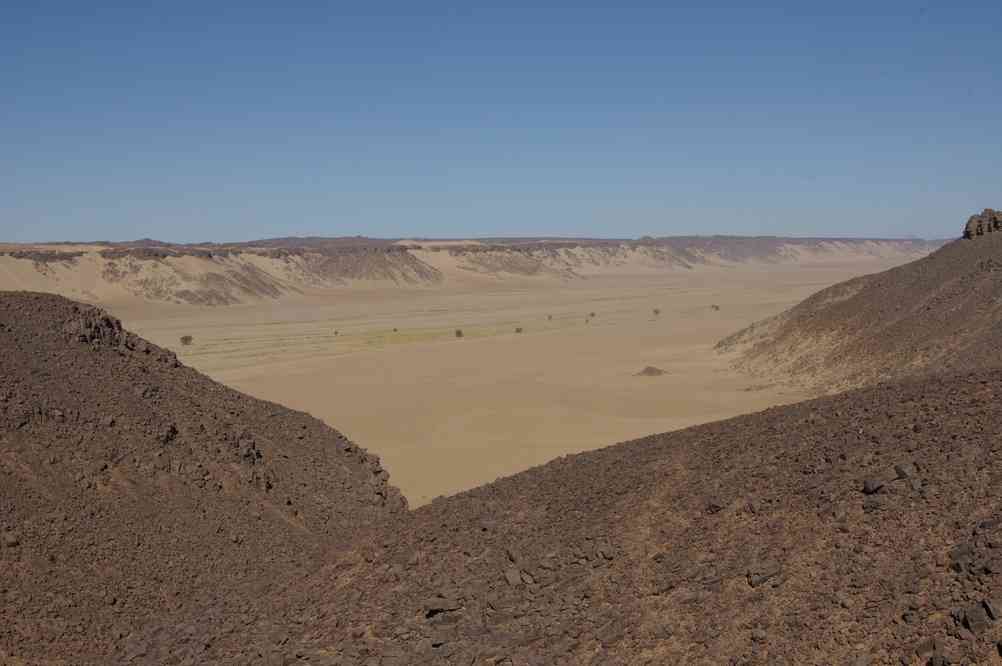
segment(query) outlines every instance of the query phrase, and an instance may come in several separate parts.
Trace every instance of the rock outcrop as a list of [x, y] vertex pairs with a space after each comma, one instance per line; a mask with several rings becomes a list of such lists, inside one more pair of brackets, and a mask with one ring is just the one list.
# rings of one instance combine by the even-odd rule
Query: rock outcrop
[[991, 209], [984, 209], [981, 214], [973, 215], [969, 218], [965, 226], [963, 236], [967, 239], [972, 239], [976, 237], [1002, 229], [1002, 211]]

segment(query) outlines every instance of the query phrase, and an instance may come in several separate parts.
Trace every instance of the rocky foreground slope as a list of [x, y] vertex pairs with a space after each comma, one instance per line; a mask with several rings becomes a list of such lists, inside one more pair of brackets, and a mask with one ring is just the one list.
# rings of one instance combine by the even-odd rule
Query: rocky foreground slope
[[988, 234], [971, 240], [961, 239], [948, 244], [927, 257], [881, 273], [856, 278], [822, 290], [786, 312], [752, 326], [720, 342], [719, 350], [740, 352], [738, 366], [754, 374], [790, 381], [828, 392], [921, 373], [1002, 367], [1002, 234]]
[[[369, 664], [997, 664], [1002, 630], [1002, 423], [991, 407], [1002, 389], [1002, 373], [994, 371], [891, 384], [780, 408], [571, 456], [418, 509], [392, 530], [378, 529], [257, 609], [252, 631], [219, 640], [190, 658], [236, 664], [270, 658], [276, 663]], [[219, 632], [205, 627], [206, 640]]]
[[249, 664], [920, 664], [998, 663], [1002, 630], [1002, 425], [993, 406], [1002, 389], [1002, 370], [940, 375], [881, 385], [570, 456], [407, 513], [373, 459], [313, 419], [232, 392], [177, 364], [171, 355], [131, 336], [98, 311], [49, 296], [5, 294], [0, 299], [0, 398], [0, 561], [6, 574], [0, 584], [0, 661], [38, 663]]
[[362, 525], [395, 520], [407, 507], [376, 459], [315, 418], [235, 392], [179, 364], [174, 355], [127, 332], [103, 311], [52, 295], [0, 292], [0, 664], [22, 657], [30, 663], [118, 663], [137, 652], [133, 640], [141, 634], [186, 640], [174, 630], [210, 611], [228, 615], [230, 631], [240, 632], [243, 607], [281, 577], [314, 571], [324, 551], [345, 546]]

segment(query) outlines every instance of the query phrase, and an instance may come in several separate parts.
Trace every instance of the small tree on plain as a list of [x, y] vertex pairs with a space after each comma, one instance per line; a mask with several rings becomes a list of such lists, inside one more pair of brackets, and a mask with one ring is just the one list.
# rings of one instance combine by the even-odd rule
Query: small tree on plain
[[193, 342], [193, 337], [190, 335], [181, 336], [180, 341], [183, 346], [190, 346]]
[[654, 316], [658, 316], [661, 314], [661, 310], [658, 308], [654, 308], [653, 311]]
[[456, 329], [455, 332], [455, 337], [458, 338], [463, 338], [464, 336], [462, 329]]
[[515, 329], [515, 333], [521, 333], [523, 332], [523, 328], [521, 327], [516, 327]]

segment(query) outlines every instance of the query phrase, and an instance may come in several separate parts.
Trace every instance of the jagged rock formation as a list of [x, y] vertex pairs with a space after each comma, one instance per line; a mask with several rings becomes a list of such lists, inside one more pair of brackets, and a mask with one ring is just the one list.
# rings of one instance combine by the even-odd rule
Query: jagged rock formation
[[360, 529], [401, 516], [407, 505], [375, 458], [315, 418], [235, 392], [180, 364], [174, 355], [123, 330], [120, 323], [101, 310], [52, 295], [0, 292], [0, 572], [0, 663], [67, 659], [67, 663], [122, 663], [133, 656], [143, 663], [171, 663], [170, 655], [139, 636], [162, 636], [210, 611], [230, 613], [232, 631], [240, 630], [240, 615], [251, 600], [283, 576], [314, 569], [325, 550], [345, 547]]
[[920, 373], [1002, 366], [1002, 334], [997, 323], [1002, 319], [1002, 260], [1002, 234], [991, 233], [974, 242], [958, 240], [920, 260], [877, 274], [864, 276], [824, 289], [786, 312], [753, 325], [718, 343], [718, 350], [738, 352], [737, 366], [749, 373], [799, 384], [825, 393]]
[[993, 209], [984, 209], [981, 214], [971, 216], [965, 226], [964, 233], [964, 238], [970, 239], [1002, 229], [1002, 211], [998, 211]]

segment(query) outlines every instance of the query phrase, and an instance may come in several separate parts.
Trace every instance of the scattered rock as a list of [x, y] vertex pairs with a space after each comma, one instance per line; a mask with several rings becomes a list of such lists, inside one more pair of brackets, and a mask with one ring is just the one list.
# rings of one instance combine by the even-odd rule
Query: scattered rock
[[986, 611], [991, 620], [996, 621], [1002, 619], [1002, 602], [994, 599], [985, 599], [983, 604]]
[[511, 567], [505, 570], [504, 575], [505, 579], [509, 585], [514, 587], [519, 585], [522, 581], [521, 575], [518, 569]]
[[970, 607], [964, 611], [963, 625], [974, 634], [980, 634], [987, 630], [991, 623], [991, 620], [982, 604]]
[[873, 495], [880, 491], [884, 486], [884, 482], [878, 479], [870, 478], [863, 481], [863, 493], [867, 495]]
[[973, 545], [969, 543], [964, 543], [957, 546], [949, 552], [950, 565], [953, 570], [957, 572], [961, 572], [972, 563], [975, 554], [975, 550]]
[[749, 570], [747, 574], [747, 580], [749, 585], [754, 588], [758, 587], [781, 573], [782, 569], [778, 562], [772, 561], [767, 561], [757, 565]]
[[905, 463], [901, 464], [895, 465], [894, 469], [896, 476], [896, 478], [900, 480], [911, 479], [917, 476], [917, 467], [912, 463]]

